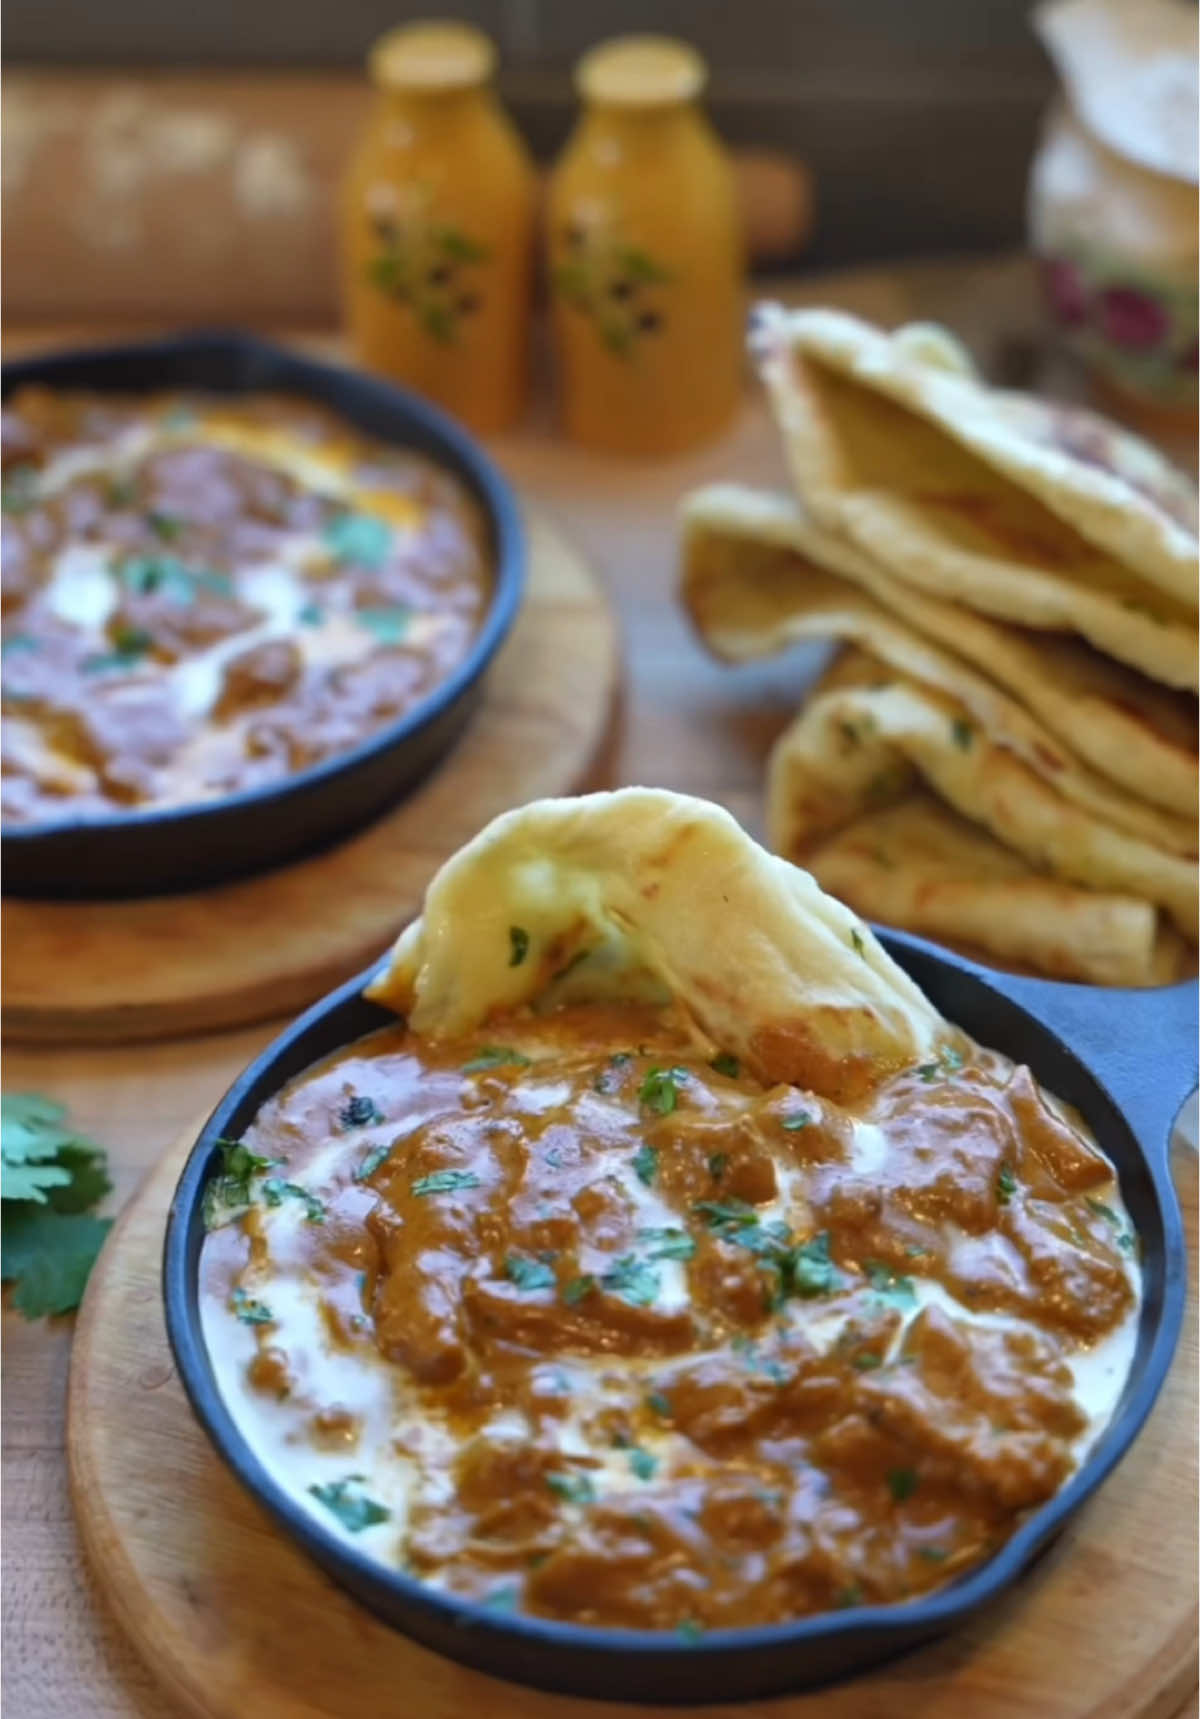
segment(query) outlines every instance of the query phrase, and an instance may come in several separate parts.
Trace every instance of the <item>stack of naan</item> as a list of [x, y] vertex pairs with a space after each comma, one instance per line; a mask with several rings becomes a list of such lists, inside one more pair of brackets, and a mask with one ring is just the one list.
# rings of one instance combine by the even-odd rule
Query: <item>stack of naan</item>
[[786, 445], [795, 498], [721, 485], [694, 493], [684, 505], [683, 601], [713, 653], [733, 662], [778, 652], [800, 639], [831, 638], [847, 644], [775, 747], [769, 766], [767, 821], [770, 842], [863, 916], [929, 936], [1014, 968], [1107, 985], [1154, 985], [1194, 968], [1197, 937], [1197, 548], [1194, 487], [1147, 445], [1090, 413], [986, 387], [949, 334], [921, 324], [887, 335], [841, 312], [768, 309], [759, 313], [753, 347]]

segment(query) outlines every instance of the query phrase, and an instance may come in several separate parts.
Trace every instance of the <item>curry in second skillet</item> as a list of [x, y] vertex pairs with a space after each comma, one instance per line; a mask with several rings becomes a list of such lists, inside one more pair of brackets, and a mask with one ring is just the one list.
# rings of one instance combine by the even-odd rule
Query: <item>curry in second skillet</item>
[[[245, 1437], [296, 1499], [378, 1557], [454, 1593], [575, 1623], [700, 1631], [901, 1599], [936, 1587], [980, 1561], [1062, 1485], [1112, 1413], [1132, 1356], [1139, 1288], [1135, 1243], [1110, 1166], [1075, 1118], [1014, 1066], [945, 1025], [851, 915], [697, 802], [633, 789], [562, 806], [577, 832], [610, 820], [603, 870], [572, 870], [528, 837], [531, 813], [548, 829], [554, 803], [510, 816], [444, 869], [379, 992], [411, 1016], [304, 1074], [265, 1106], [210, 1187], [201, 1283], [206, 1334], [220, 1386]], [[609, 931], [619, 933], [679, 989], [671, 1001], [612, 995]], [[728, 924], [706, 953], [677, 918], [679, 886], [705, 918], [701, 871]], [[779, 1002], [804, 957], [812, 960], [812, 1013]], [[807, 944], [778, 922], [760, 945], [773, 893]], [[762, 924], [729, 931], [758, 901]], [[488, 992], [507, 1001], [477, 1019]]]
[[60, 393], [32, 386], [15, 393], [3, 416], [3, 812], [12, 823], [34, 824], [204, 801], [273, 782], [351, 749], [425, 700], [466, 656], [489, 598], [491, 575], [478, 510], [458, 480], [423, 456], [369, 441], [320, 408], [285, 398], [119, 397]]

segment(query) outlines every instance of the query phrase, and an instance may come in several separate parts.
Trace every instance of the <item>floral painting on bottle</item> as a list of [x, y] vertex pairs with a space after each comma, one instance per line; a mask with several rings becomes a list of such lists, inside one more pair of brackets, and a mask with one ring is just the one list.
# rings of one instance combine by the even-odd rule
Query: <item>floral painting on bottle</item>
[[477, 313], [482, 304], [483, 267], [489, 258], [489, 247], [457, 225], [439, 218], [427, 188], [378, 186], [370, 198], [370, 215], [376, 247], [366, 266], [367, 278], [378, 290], [400, 304], [409, 306], [420, 327], [432, 338], [444, 344], [453, 344], [460, 336], [464, 321]]
[[604, 347], [621, 358], [634, 356], [641, 342], [663, 330], [666, 317], [664, 288], [672, 282], [672, 272], [644, 248], [625, 239], [614, 224], [598, 220], [594, 222], [575, 221], [562, 230], [558, 259], [551, 273], [552, 288], [564, 302], [591, 320]]

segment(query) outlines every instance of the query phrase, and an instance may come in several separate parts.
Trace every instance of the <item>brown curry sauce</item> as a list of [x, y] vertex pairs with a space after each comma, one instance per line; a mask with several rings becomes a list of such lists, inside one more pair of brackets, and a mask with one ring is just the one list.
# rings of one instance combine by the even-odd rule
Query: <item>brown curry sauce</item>
[[16, 392], [3, 413], [3, 813], [12, 823], [37, 823], [203, 801], [271, 783], [352, 748], [423, 702], [465, 657], [487, 606], [492, 579], [476, 505], [458, 480], [421, 454], [370, 441], [322, 408], [284, 397], [90, 396], [28, 386]]
[[785, 1620], [836, 1607], [901, 1600], [938, 1586], [981, 1560], [1063, 1484], [1118, 1396], [1126, 1364], [1114, 1350], [1100, 1416], [1081, 1405], [1070, 1362], [1132, 1332], [1138, 1298], [1135, 1240], [1121, 1211], [1111, 1166], [1019, 1070], [982, 1051], [960, 1066], [954, 1053], [888, 1080], [852, 1111], [789, 1086], [764, 1090], [729, 1058], [701, 1059], [679, 1020], [644, 1008], [578, 1004], [490, 1023], [487, 1043], [429, 1045], [396, 1027], [301, 1077], [262, 1110], [211, 1196], [215, 1224], [201, 1256], [205, 1331], [223, 1392], [249, 1441], [307, 1505], [381, 1558], [455, 1593], [583, 1624], [694, 1631]]

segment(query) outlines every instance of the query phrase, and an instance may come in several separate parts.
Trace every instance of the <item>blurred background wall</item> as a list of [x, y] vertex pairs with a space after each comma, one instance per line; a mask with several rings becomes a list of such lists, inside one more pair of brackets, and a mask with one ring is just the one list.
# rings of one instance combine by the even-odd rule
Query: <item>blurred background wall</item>
[[[1029, 0], [460, 0], [446, 11], [481, 24], [500, 45], [503, 93], [539, 156], [554, 154], [574, 112], [569, 67], [584, 47], [609, 34], [648, 29], [680, 34], [700, 47], [712, 69], [711, 110], [723, 134], [735, 145], [779, 148], [804, 158], [814, 172], [820, 215], [802, 262], [809, 267], [907, 255], [993, 249], [1021, 243], [1026, 172], [1053, 79], [1028, 22]], [[84, 68], [130, 99], [162, 86], [156, 71], [354, 71], [371, 39], [395, 21], [436, 11], [427, 0], [409, 7], [392, 0], [206, 0], [205, 4], [135, 0], [6, 0], [4, 46], [6, 68]], [[43, 84], [19, 85], [16, 116], [6, 123], [6, 173], [21, 173], [31, 141], [50, 124]], [[328, 94], [330, 151], [342, 148], [349, 80], [338, 80]], [[321, 85], [307, 95], [314, 135], [320, 134]]]

